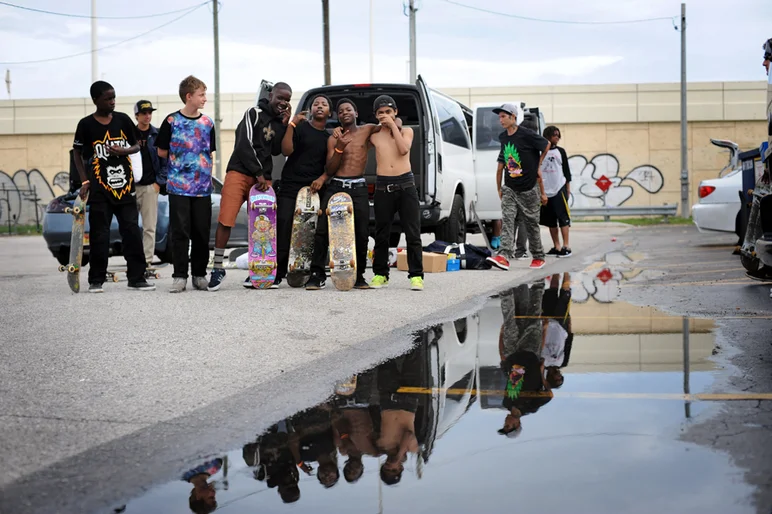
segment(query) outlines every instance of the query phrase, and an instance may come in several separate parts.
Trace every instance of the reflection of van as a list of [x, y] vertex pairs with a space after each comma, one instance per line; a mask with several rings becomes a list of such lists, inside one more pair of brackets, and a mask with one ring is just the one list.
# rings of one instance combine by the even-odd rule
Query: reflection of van
[[[388, 94], [395, 99], [403, 125], [414, 129], [414, 138], [410, 158], [420, 201], [421, 232], [434, 234], [438, 239], [450, 242], [465, 241], [467, 229], [476, 230], [476, 225], [470, 216], [470, 205], [474, 200], [478, 212], [483, 220], [500, 219], [500, 203], [495, 186], [496, 157], [498, 150], [488, 148], [488, 131], [479, 130], [475, 120], [484, 120], [480, 128], [489, 127], [501, 129], [496, 118], [495, 125], [489, 125], [493, 106], [480, 106], [476, 112], [451, 97], [427, 87], [420, 75], [415, 84], [366, 84], [325, 86], [309, 90], [300, 98], [296, 111], [307, 110], [314, 95], [322, 93], [328, 96], [334, 105], [342, 98], [349, 98], [357, 105], [359, 123], [377, 123], [372, 108], [374, 100], [381, 94]], [[365, 172], [372, 204], [376, 171], [374, 152], [371, 148]], [[535, 116], [541, 130], [543, 126], [543, 117], [537, 109], [524, 109], [524, 119]], [[395, 223], [392, 234], [392, 245], [396, 245], [400, 235], [399, 224]], [[284, 160], [279, 158], [274, 171], [274, 179], [279, 179]], [[263, 81], [258, 98], [265, 96], [272, 85]], [[327, 125], [329, 131], [340, 125], [334, 114]], [[374, 227], [374, 215], [371, 207], [371, 228]]]

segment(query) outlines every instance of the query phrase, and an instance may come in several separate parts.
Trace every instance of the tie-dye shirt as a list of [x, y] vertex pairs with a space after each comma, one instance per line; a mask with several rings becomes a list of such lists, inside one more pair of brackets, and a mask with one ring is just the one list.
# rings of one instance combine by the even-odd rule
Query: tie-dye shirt
[[202, 114], [195, 118], [188, 117], [177, 111], [167, 116], [161, 126], [156, 141], [156, 147], [165, 150], [169, 150], [167, 190], [168, 194], [195, 197], [209, 196], [212, 192], [212, 171], [213, 163], [212, 152], [216, 151], [214, 121], [209, 117]]

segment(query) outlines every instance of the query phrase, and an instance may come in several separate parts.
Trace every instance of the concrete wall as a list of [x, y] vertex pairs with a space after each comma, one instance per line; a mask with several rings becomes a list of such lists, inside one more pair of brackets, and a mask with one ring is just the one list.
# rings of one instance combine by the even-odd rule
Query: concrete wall
[[[547, 123], [559, 125], [563, 133], [562, 145], [568, 153], [574, 181], [573, 206], [614, 205], [657, 205], [680, 202], [680, 169], [679, 84], [621, 85], [447, 89], [443, 91], [469, 106], [515, 100], [542, 108]], [[25, 190], [36, 185], [41, 207], [68, 187], [69, 152], [76, 122], [94, 110], [89, 98], [0, 101], [0, 187], [13, 190], [10, 209], [5, 206], [5, 196], [0, 188], [0, 224], [15, 213], [21, 224], [34, 221], [33, 205], [25, 200]], [[696, 199], [696, 190], [700, 180], [715, 177], [726, 162], [726, 154], [709, 143], [710, 138], [731, 139], [745, 149], [756, 147], [766, 138], [765, 113], [766, 84], [762, 82], [696, 83], [689, 85], [688, 114], [690, 120], [688, 136], [690, 177], [692, 204]], [[222, 163], [227, 163], [233, 144], [233, 131], [244, 110], [255, 102], [255, 94], [223, 94], [222, 99]], [[158, 108], [156, 125], [161, 115], [180, 108], [179, 98], [173, 95], [146, 95]], [[593, 183], [603, 173], [615, 184], [604, 199]], [[138, 97], [119, 97], [117, 109], [131, 114]], [[295, 102], [303, 93], [295, 92]]]

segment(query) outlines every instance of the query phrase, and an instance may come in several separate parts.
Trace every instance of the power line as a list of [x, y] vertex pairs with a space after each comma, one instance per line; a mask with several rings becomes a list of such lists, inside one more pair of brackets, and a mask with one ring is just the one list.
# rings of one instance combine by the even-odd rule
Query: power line
[[33, 12], [58, 16], [74, 18], [93, 19], [116, 20], [122, 20], [143, 19], [164, 16], [179, 13], [198, 6], [208, 3], [206, 2], [181, 9], [160, 13], [147, 15], [127, 16], [97, 16], [73, 14], [56, 12], [39, 9], [18, 5], [3, 1], [0, 1], [0, 5], [4, 5], [10, 7]]
[[547, 23], [587, 25], [603, 25], [628, 24], [668, 20], [674, 20], [676, 16], [666, 17], [658, 17], [641, 19], [625, 20], [601, 21], [558, 20], [537, 18], [495, 11], [461, 3], [453, 0], [441, 0], [441, 1], [461, 7], [481, 12], [528, 21]]
[[9, 65], [32, 64], [57, 61], [90, 54], [118, 46], [137, 39], [167, 26], [189, 15], [207, 4], [202, 3], [192, 7], [188, 8], [187, 12], [163, 24], [135, 36], [97, 49], [59, 57], [35, 60], [27, 61], [5, 62], [0, 62], [0, 65]]

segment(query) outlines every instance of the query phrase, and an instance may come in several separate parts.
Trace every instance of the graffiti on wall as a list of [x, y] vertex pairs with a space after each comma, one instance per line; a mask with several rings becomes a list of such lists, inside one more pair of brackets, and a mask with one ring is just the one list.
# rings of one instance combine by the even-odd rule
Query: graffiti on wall
[[[618, 159], [612, 154], [605, 153], [596, 155], [590, 161], [584, 155], [574, 155], [568, 158], [572, 177], [572, 182], [570, 206], [580, 208], [609, 206], [614, 207], [622, 205], [633, 197], [636, 190], [633, 186], [633, 182], [650, 194], [656, 194], [663, 188], [664, 179], [660, 170], [654, 166], [647, 164], [638, 166], [626, 173], [621, 173]], [[611, 186], [605, 194], [595, 183], [603, 176], [607, 177], [611, 181]]]
[[10, 220], [12, 224], [24, 225], [35, 223], [37, 209], [37, 219], [42, 222], [44, 211], [47, 204], [56, 197], [67, 192], [69, 188], [69, 173], [63, 171], [56, 174], [50, 183], [38, 169], [18, 170], [11, 176], [4, 171], [0, 170], [0, 225], [6, 225]]

